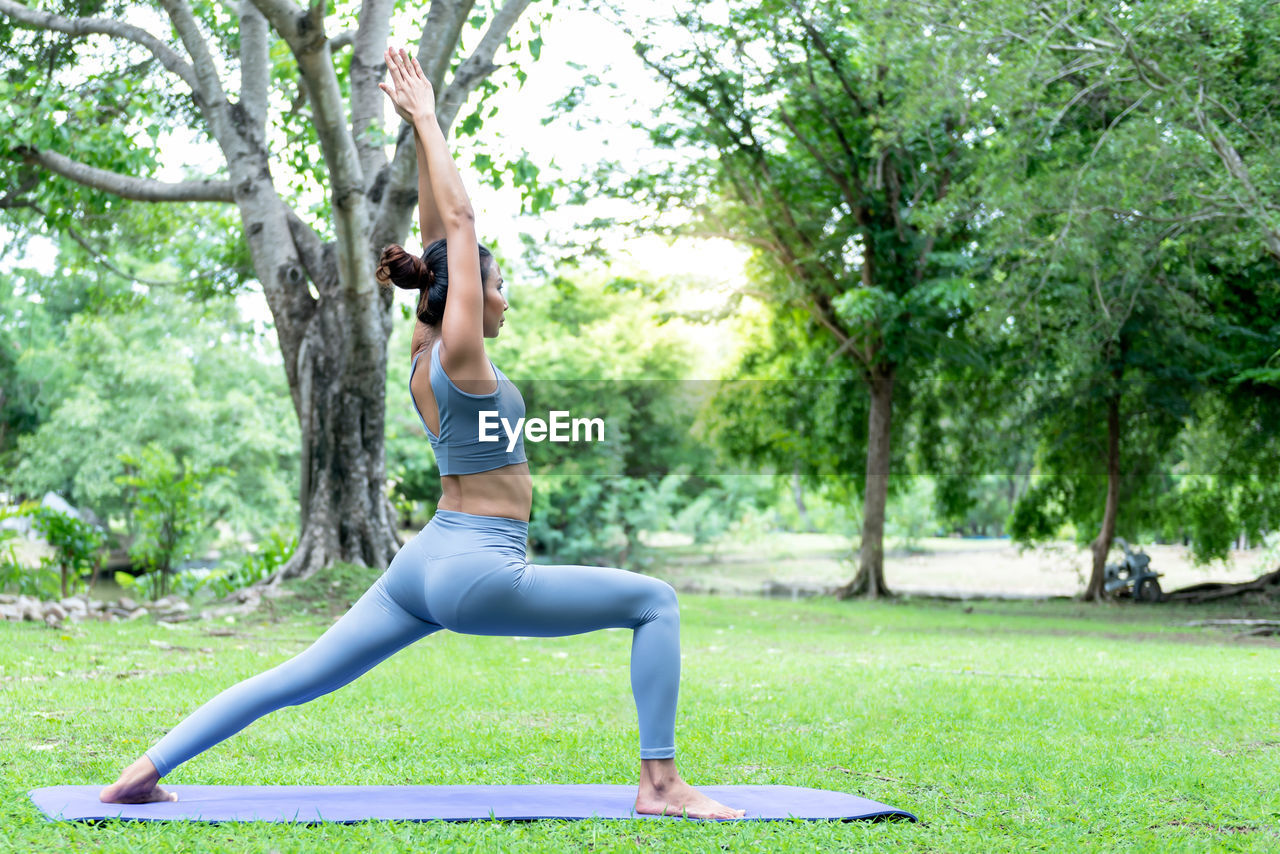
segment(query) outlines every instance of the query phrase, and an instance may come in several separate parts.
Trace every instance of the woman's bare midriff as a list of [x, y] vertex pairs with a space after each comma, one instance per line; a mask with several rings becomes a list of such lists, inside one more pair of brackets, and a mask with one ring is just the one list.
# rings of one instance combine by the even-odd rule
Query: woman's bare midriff
[[461, 475], [445, 475], [441, 477], [443, 494], [437, 508], [476, 515], [497, 516], [528, 521], [532, 502], [532, 477], [526, 461], [483, 472]]

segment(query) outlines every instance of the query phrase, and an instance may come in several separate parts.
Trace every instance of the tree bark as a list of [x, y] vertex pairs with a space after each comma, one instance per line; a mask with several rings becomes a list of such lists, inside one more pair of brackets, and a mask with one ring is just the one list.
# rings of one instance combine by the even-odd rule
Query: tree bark
[[1092, 544], [1093, 560], [1091, 576], [1082, 598], [1086, 601], [1097, 601], [1104, 597], [1103, 588], [1106, 558], [1113, 542], [1118, 512], [1120, 468], [1119, 464], [1120, 438], [1120, 393], [1117, 389], [1107, 400], [1107, 490], [1103, 521], [1099, 535]]
[[837, 599], [844, 599], [860, 594], [870, 599], [886, 598], [892, 595], [884, 581], [883, 566], [883, 538], [887, 497], [891, 444], [891, 425], [894, 370], [891, 366], [872, 368], [869, 384], [871, 396], [868, 436], [867, 465], [864, 494], [864, 512], [859, 570], [853, 580], [836, 590]]

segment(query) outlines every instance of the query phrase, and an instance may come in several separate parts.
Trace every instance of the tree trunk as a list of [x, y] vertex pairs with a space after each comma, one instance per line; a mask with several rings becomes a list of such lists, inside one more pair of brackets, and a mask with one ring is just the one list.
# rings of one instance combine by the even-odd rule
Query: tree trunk
[[817, 532], [810, 518], [805, 505], [800, 473], [800, 463], [797, 458], [793, 469], [792, 484], [793, 495], [799, 518], [801, 530], [807, 532]]
[[[302, 438], [299, 539], [296, 551], [273, 578], [305, 577], [337, 560], [373, 566], [386, 566], [400, 546], [395, 530], [396, 512], [385, 494], [386, 480], [384, 447], [386, 354], [384, 346], [345, 348], [339, 340], [312, 347], [310, 335], [299, 349], [297, 400]], [[320, 328], [327, 326], [323, 302], [316, 321]]]
[[1104, 597], [1103, 588], [1106, 559], [1114, 537], [1118, 512], [1119, 489], [1120, 395], [1118, 390], [1108, 397], [1107, 410], [1108, 448], [1107, 453], [1107, 490], [1104, 517], [1099, 535], [1092, 544], [1093, 560], [1091, 576], [1082, 598], [1086, 601], [1097, 601]]
[[883, 570], [883, 538], [891, 446], [891, 422], [894, 375], [893, 368], [877, 368], [870, 377], [871, 403], [870, 407], [863, 525], [859, 569], [854, 579], [836, 590], [837, 599], [843, 599], [861, 594], [870, 599], [892, 596], [884, 581]]

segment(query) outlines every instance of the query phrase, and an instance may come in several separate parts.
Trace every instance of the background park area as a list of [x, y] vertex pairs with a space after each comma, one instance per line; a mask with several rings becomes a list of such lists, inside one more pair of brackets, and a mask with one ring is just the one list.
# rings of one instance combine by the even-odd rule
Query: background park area
[[[1280, 636], [1280, 228], [1280, 6], [1259, 0], [1167, 4], [683, 1], [673, 10], [642, 4], [436, 0], [427, 8], [380, 2], [315, 6], [308, 38], [283, 1], [209, 5], [0, 0], [0, 584], [0, 760], [6, 767], [0, 848], [206, 850], [443, 847], [494, 850], [1257, 850], [1280, 848], [1275, 693]], [[418, 56], [438, 95], [438, 118], [475, 210], [477, 232], [502, 267], [510, 308], [488, 354], [521, 391], [529, 417], [564, 411], [605, 421], [603, 442], [525, 442], [535, 486], [527, 547], [534, 563], [606, 565], [660, 577], [680, 590], [683, 662], [678, 731], [680, 771], [694, 785], [769, 783], [837, 789], [915, 812], [922, 824], [585, 822], [243, 826], [47, 823], [25, 795], [39, 785], [104, 783], [215, 691], [296, 655], [347, 609], [436, 510], [441, 477], [408, 393], [414, 299], [376, 286], [373, 266], [386, 244], [421, 250], [413, 137], [377, 88], [387, 33]], [[565, 638], [429, 637], [333, 695], [271, 714], [174, 772], [181, 784], [635, 782], [636, 719], [627, 676], [630, 632], [615, 630]]]

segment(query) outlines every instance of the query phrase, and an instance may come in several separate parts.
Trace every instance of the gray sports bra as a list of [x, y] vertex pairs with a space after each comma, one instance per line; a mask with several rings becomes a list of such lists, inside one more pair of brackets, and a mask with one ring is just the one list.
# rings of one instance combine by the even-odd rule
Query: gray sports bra
[[[432, 344], [429, 377], [439, 412], [440, 435], [432, 434], [414, 400], [414, 406], [435, 453], [441, 475], [478, 473], [526, 461], [522, 424], [514, 448], [508, 452], [509, 439], [501, 421], [505, 419], [513, 431], [526, 412], [523, 398], [516, 386], [489, 360], [497, 379], [497, 390], [488, 394], [473, 394], [460, 390], [445, 373], [438, 354], [441, 340]], [[487, 416], [487, 436], [496, 437], [496, 441], [480, 441], [480, 412], [496, 413]], [[410, 383], [418, 360], [421, 352], [414, 357], [410, 375]]]

